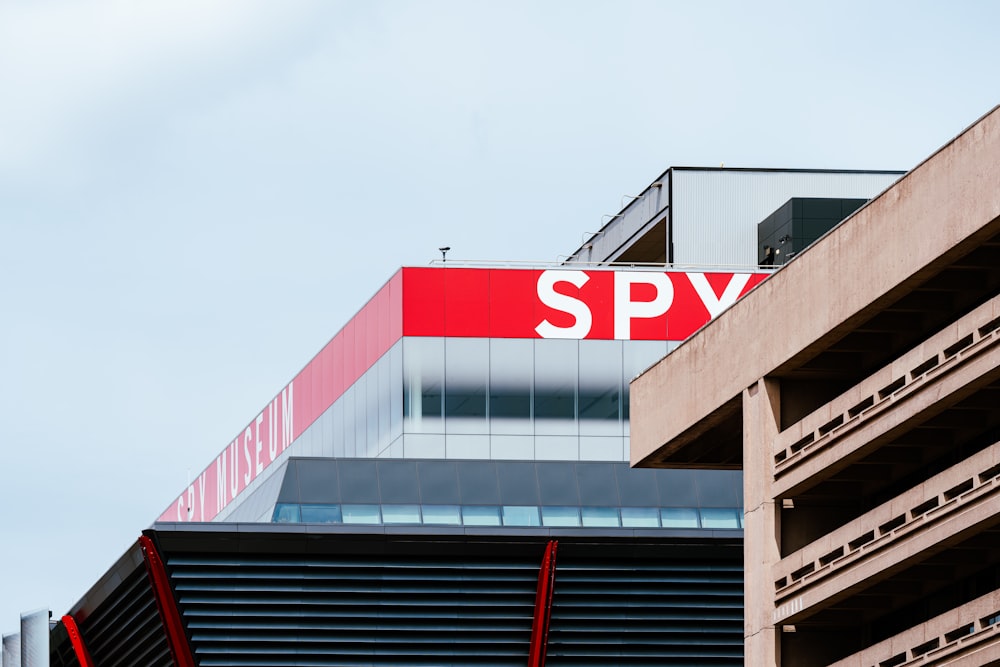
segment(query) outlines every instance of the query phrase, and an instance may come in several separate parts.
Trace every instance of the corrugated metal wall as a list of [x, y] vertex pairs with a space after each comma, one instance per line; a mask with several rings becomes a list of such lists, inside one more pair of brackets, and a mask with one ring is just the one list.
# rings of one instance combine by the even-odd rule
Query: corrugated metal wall
[[757, 264], [757, 224], [793, 197], [872, 198], [898, 179], [901, 174], [885, 173], [816, 172], [672, 169], [671, 174], [673, 192], [672, 209], [674, 264], [687, 264], [731, 266], [752, 266]]

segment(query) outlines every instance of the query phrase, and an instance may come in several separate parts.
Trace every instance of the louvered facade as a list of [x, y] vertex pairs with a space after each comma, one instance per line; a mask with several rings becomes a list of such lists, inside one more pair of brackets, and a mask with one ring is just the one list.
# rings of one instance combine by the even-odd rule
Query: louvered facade
[[[425, 528], [394, 532], [386, 528], [348, 531], [340, 527], [227, 525], [207, 531], [167, 525], [152, 532], [165, 562], [197, 666], [373, 665], [524, 665], [529, 648], [540, 558], [549, 539], [560, 543], [547, 665], [741, 665], [742, 587], [739, 538], [672, 536], [607, 535], [536, 529], [516, 535], [502, 529], [479, 534], [443, 535]], [[170, 665], [170, 655], [159, 622], [142, 565], [80, 626], [96, 665]], [[77, 665], [64, 633], [54, 635], [53, 665]]]

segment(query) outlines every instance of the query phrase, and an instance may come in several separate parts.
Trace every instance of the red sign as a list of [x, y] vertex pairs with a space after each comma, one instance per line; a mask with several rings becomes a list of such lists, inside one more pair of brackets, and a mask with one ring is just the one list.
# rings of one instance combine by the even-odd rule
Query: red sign
[[764, 279], [769, 274], [550, 269], [544, 270], [448, 268], [402, 268], [236, 437], [157, 520], [162, 521], [208, 521], [216, 517], [270, 465], [365, 372], [403, 336], [657, 340], [682, 341]]

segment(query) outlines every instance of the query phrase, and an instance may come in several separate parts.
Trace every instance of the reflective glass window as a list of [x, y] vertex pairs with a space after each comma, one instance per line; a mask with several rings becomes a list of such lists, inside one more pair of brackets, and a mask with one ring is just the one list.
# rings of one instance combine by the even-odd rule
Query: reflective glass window
[[710, 508], [701, 508], [700, 512], [701, 518], [701, 524], [703, 528], [714, 529], [738, 529], [740, 525], [738, 517], [738, 511], [734, 509]]
[[342, 515], [339, 505], [331, 505], [303, 504], [301, 507], [301, 517], [303, 522], [310, 523], [342, 523]]
[[530, 434], [534, 431], [531, 419], [531, 398], [533, 379], [533, 341], [514, 339], [490, 339], [490, 355], [489, 412], [491, 433], [502, 434]]
[[463, 523], [467, 526], [497, 526], [501, 525], [499, 507], [493, 506], [463, 506], [462, 511]]
[[357, 451], [355, 445], [355, 435], [356, 431], [355, 424], [355, 387], [351, 386], [345, 392], [340, 400], [343, 404], [343, 425], [344, 455], [347, 457], [353, 457], [357, 456]]
[[463, 338], [445, 338], [445, 406], [446, 428], [448, 432], [465, 433], [488, 433], [488, 426], [485, 420], [487, 413], [487, 390], [489, 375], [489, 341], [485, 339]]
[[402, 341], [398, 341], [390, 350], [389, 354], [390, 366], [390, 381], [389, 386], [390, 398], [389, 402], [390, 410], [390, 440], [393, 441], [402, 434], [403, 406], [403, 350]]
[[733, 508], [742, 506], [742, 475], [740, 471], [717, 470], [695, 471], [692, 477], [698, 493], [698, 506], [705, 507]]
[[620, 467], [616, 467], [616, 478], [622, 505], [631, 506], [644, 506], [655, 507], [661, 504], [658, 492], [656, 478], [662, 471], [657, 470]]
[[300, 508], [298, 504], [280, 503], [275, 506], [273, 518], [273, 522], [278, 523], [296, 523], [300, 521]]
[[382, 504], [382, 515], [383, 523], [388, 524], [421, 524], [420, 510], [419, 506], [414, 504]]
[[580, 511], [578, 507], [572, 507], [544, 506], [541, 508], [542, 516], [542, 522], [544, 526], [555, 527], [577, 527], [581, 525], [580, 515]]
[[539, 501], [534, 462], [506, 462], [502, 461], [495, 464], [500, 487], [501, 500], [504, 504], [519, 505], [537, 505]]
[[467, 461], [457, 462], [461, 499], [462, 504], [499, 504], [499, 492], [495, 465], [489, 462]]
[[581, 507], [582, 523], [584, 527], [620, 527], [618, 507]]
[[552, 464], [541, 464], [536, 467], [539, 488], [540, 502], [547, 505], [580, 505], [580, 499], [577, 487], [577, 478], [574, 463], [554, 463]]
[[417, 503], [420, 499], [417, 478], [417, 467], [416, 462], [403, 460], [382, 460], [377, 463], [377, 469], [379, 480], [380, 496], [382, 503]]
[[460, 508], [456, 505], [425, 505], [422, 507], [423, 521], [424, 525], [462, 525]]
[[342, 499], [365, 503], [376, 503], [380, 500], [376, 464], [375, 460], [343, 460], [338, 462], [340, 487], [341, 487]]
[[443, 432], [443, 407], [445, 367], [444, 338], [430, 337], [408, 337], [403, 340], [403, 388], [404, 430], [416, 432]]
[[334, 460], [306, 460], [296, 466], [300, 493], [299, 500], [305, 503], [339, 503], [340, 497], [338, 474], [338, 462]]
[[535, 422], [535, 430], [537, 434], [574, 435], [578, 434], [576, 420], [576, 394], [578, 382], [578, 340], [542, 339], [534, 341], [534, 369], [535, 373], [534, 384], [533, 407]]
[[691, 508], [662, 508], [660, 513], [662, 526], [665, 528], [699, 528], [699, 521], [698, 510]]
[[659, 513], [657, 508], [647, 507], [623, 507], [621, 510], [622, 526], [629, 528], [654, 528], [659, 527]]
[[342, 507], [342, 516], [344, 524], [380, 524], [380, 517], [379, 506], [372, 504], [344, 504]]
[[513, 506], [505, 505], [503, 508], [503, 524], [506, 526], [540, 526], [539, 509], [537, 506]]
[[436, 461], [419, 461], [416, 463], [421, 503], [430, 504], [458, 504], [462, 501], [459, 492], [456, 464], [452, 462]]
[[366, 431], [367, 455], [373, 457], [378, 453], [380, 413], [379, 396], [379, 374], [378, 369], [379, 361], [366, 373]]
[[629, 400], [629, 384], [632, 379], [664, 356], [668, 350], [666, 341], [624, 341], [623, 350], [623, 389], [622, 408], [625, 433], [628, 434]]
[[385, 353], [376, 364], [377, 380], [377, 399], [378, 425], [377, 452], [383, 449], [390, 443], [390, 413], [392, 408], [391, 399], [392, 388], [391, 381], [390, 356]]
[[343, 396], [333, 404], [331, 409], [333, 416], [333, 426], [332, 435], [334, 456], [338, 458], [345, 457], [344, 418], [344, 403]]
[[622, 386], [622, 341], [612, 340], [583, 340], [578, 343], [580, 347], [579, 376], [579, 407], [580, 433], [586, 435], [621, 435], [620, 415]]
[[[699, 506], [700, 504], [695, 485], [695, 479], [702, 471], [678, 470], [657, 470], [657, 480], [659, 496], [663, 505], [674, 507], [684, 507]], [[703, 471], [706, 472], [715, 472], [717, 471]]]
[[615, 473], [615, 465], [610, 463], [576, 463], [580, 496], [583, 504], [613, 506], [618, 506], [622, 504], [619, 499]]
[[368, 443], [367, 439], [368, 423], [368, 399], [367, 388], [368, 380], [367, 375], [362, 375], [357, 381], [354, 386], [355, 390], [355, 444], [357, 455], [361, 457], [368, 456]]

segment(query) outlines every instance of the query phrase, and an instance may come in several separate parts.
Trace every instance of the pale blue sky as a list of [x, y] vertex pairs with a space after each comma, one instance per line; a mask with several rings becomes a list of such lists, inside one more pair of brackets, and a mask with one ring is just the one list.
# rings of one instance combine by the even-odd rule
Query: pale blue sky
[[447, 244], [454, 259], [552, 260], [577, 248], [582, 236], [670, 165], [903, 169], [912, 167], [998, 102], [1000, 2], [337, 2], [0, 0], [0, 415], [5, 539], [0, 554], [0, 632], [16, 631], [19, 611], [48, 606], [61, 615], [72, 605], [197, 474], [400, 265], [426, 264]]

